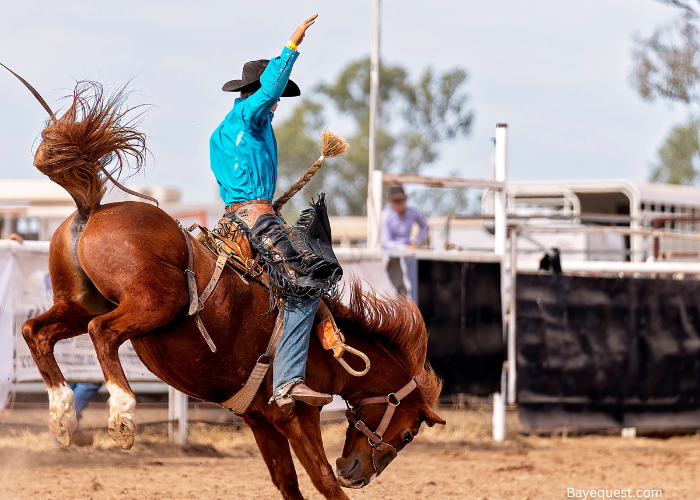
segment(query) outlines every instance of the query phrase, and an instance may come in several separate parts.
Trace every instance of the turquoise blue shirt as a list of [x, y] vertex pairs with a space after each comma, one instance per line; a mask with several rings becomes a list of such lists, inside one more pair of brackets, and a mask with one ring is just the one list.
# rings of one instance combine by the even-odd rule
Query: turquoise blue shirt
[[270, 60], [260, 79], [261, 88], [247, 98], [236, 99], [232, 110], [214, 132], [210, 139], [210, 164], [219, 186], [221, 196], [227, 206], [238, 202], [256, 199], [265, 199], [272, 200], [275, 190], [277, 178], [277, 145], [271, 124], [273, 113], [271, 109], [278, 100], [286, 87], [295, 61], [300, 53], [285, 47], [280, 56]]

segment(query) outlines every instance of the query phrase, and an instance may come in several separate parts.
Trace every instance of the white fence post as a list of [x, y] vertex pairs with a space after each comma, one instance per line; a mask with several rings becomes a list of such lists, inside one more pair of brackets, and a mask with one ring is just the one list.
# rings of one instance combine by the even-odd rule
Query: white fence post
[[378, 192], [381, 201], [382, 186], [380, 181], [378, 190], [375, 181], [375, 173], [379, 173], [381, 178], [381, 172], [377, 167], [377, 145], [376, 141], [379, 106], [380, 53], [379, 48], [380, 24], [379, 20], [380, 14], [380, 0], [372, 0], [372, 41], [370, 63], [370, 84], [369, 149], [368, 186], [367, 203], [367, 221], [368, 227], [367, 248], [371, 250], [379, 249], [378, 231], [379, 219], [374, 216], [381, 211], [381, 203], [375, 204]]
[[[169, 396], [168, 417], [169, 421], [168, 428], [168, 436], [181, 446], [187, 445], [188, 410], [188, 396], [185, 394], [169, 386]], [[178, 426], [176, 435], [172, 421], [177, 421]]]
[[367, 208], [367, 248], [371, 250], [379, 250], [380, 229], [382, 204], [383, 178], [383, 173], [379, 170], [373, 171], [369, 180], [370, 186]]
[[[507, 341], [506, 318], [506, 295], [505, 291], [506, 276], [506, 251], [507, 215], [506, 208], [507, 192], [505, 183], [507, 179], [507, 124], [497, 124], [495, 142], [496, 149], [495, 154], [495, 169], [494, 176], [496, 181], [504, 183], [503, 187], [494, 193], [494, 228], [495, 234], [494, 253], [500, 257], [501, 293], [503, 334], [504, 341]], [[498, 442], [502, 442], [505, 438], [505, 402], [507, 386], [505, 372], [502, 372], [500, 392], [493, 395], [493, 439]]]
[[517, 230], [511, 227], [509, 240], [510, 246], [510, 290], [509, 295], [510, 310], [508, 314], [507, 360], [508, 362], [507, 374], [508, 394], [507, 404], [515, 404], [516, 400], [516, 386], [517, 374], [516, 370], [517, 366], [516, 361], [517, 357], [516, 350], [516, 296], [517, 274]]

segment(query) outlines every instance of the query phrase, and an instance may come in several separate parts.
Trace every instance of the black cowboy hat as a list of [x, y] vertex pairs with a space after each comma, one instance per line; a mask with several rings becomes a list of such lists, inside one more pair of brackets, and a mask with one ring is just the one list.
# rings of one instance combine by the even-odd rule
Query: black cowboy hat
[[[261, 87], [260, 78], [270, 60], [264, 59], [260, 60], [247, 62], [244, 66], [243, 71], [242, 80], [232, 80], [223, 85], [222, 90], [228, 92], [254, 92]], [[300, 88], [291, 80], [289, 80], [281, 97], [294, 97], [300, 95]]]

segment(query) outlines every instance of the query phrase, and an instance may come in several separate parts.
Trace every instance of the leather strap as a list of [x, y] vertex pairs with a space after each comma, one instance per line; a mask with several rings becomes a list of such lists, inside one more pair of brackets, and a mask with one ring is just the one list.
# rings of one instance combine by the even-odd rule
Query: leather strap
[[253, 205], [258, 204], [268, 204], [272, 205], [271, 200], [261, 199], [257, 199], [253, 200], [249, 200], [240, 202], [226, 206], [225, 213], [235, 213], [239, 209], [245, 206]]
[[397, 407], [401, 400], [404, 398], [417, 387], [415, 380], [411, 379], [403, 388], [396, 392], [386, 396], [365, 398], [360, 401], [355, 407], [356, 408], [370, 404], [383, 403], [392, 404]]
[[236, 217], [247, 225], [249, 229], [252, 229], [260, 216], [266, 214], [270, 214], [275, 215], [275, 213], [270, 200], [259, 199], [241, 202], [227, 206], [225, 210], [226, 214], [235, 214]]
[[199, 330], [210, 349], [214, 354], [217, 349], [213, 341], [209, 335], [198, 312], [195, 315], [195, 320]]
[[245, 271], [249, 274], [254, 275], [255, 270], [258, 265], [260, 258], [260, 253], [257, 253], [254, 260], [250, 267]]
[[189, 234], [185, 228], [181, 227], [185, 237], [188, 253], [188, 265], [185, 271], [186, 279], [187, 279], [188, 291], [190, 301], [188, 313], [188, 317], [194, 314], [198, 311], [199, 307], [197, 299], [197, 288], [196, 279], [193, 267], [193, 252], [192, 245]]
[[223, 270], [226, 264], [227, 258], [226, 254], [222, 253], [217, 259], [215, 269], [213, 274], [209, 282], [203, 291], [199, 298], [199, 312], [204, 308], [204, 304], [211, 295], [216, 287], [218, 283]]
[[374, 445], [379, 445], [382, 441], [382, 439], [369, 429], [364, 422], [360, 419], [358, 419], [354, 412], [349, 408], [346, 412], [346, 417], [352, 422], [356, 429], [366, 436]]
[[[273, 331], [264, 354], [259, 357], [253, 370], [242, 388], [230, 398], [220, 403], [221, 406], [228, 409], [236, 414], [241, 414], [246, 411], [258, 391], [260, 386], [266, 375], [272, 360], [283, 329], [284, 307], [284, 302], [279, 302], [279, 311]], [[267, 357], [267, 363], [261, 361], [262, 357]]]
[[[352, 408], [348, 408], [346, 412], [347, 417], [359, 431], [367, 437], [373, 447], [378, 451], [382, 451], [385, 444], [382, 440], [383, 435], [386, 431], [393, 417], [396, 408], [404, 398], [414, 390], [417, 386], [416, 381], [412, 378], [407, 384], [399, 390], [386, 396], [365, 398]], [[357, 417], [355, 411], [364, 406], [371, 404], [382, 404], [387, 403], [387, 408], [378, 427], [374, 432], [370, 430], [362, 420]]]
[[193, 269], [194, 261], [193, 250], [189, 232], [186, 228], [181, 226], [183, 232], [185, 237], [188, 253], [188, 266], [185, 272], [187, 277], [188, 289], [188, 293], [190, 302], [188, 312], [188, 316], [195, 315], [195, 321], [200, 332], [211, 351], [215, 353], [217, 349], [215, 344], [208, 333], [199, 313], [204, 307], [204, 303], [209, 297], [218, 283], [226, 259], [224, 258], [224, 262], [220, 264], [221, 256], [217, 259], [216, 266], [213, 275], [201, 296], [198, 296], [197, 290], [196, 277]]

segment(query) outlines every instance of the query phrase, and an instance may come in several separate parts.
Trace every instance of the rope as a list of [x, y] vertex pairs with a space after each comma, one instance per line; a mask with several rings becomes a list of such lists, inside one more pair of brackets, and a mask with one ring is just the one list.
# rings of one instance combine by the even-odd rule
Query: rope
[[287, 202], [305, 186], [318, 171], [321, 167], [326, 156], [321, 155], [299, 180], [292, 185], [287, 191], [274, 202], [273, 207], [277, 215], [280, 215], [280, 211]]
[[330, 157], [341, 156], [347, 154], [348, 145], [346, 141], [340, 137], [327, 130], [322, 133], [321, 140], [321, 155], [298, 181], [291, 186], [286, 192], [273, 203], [273, 208], [276, 214], [280, 217], [280, 212], [284, 205], [308, 183], [321, 167], [325, 159]]

